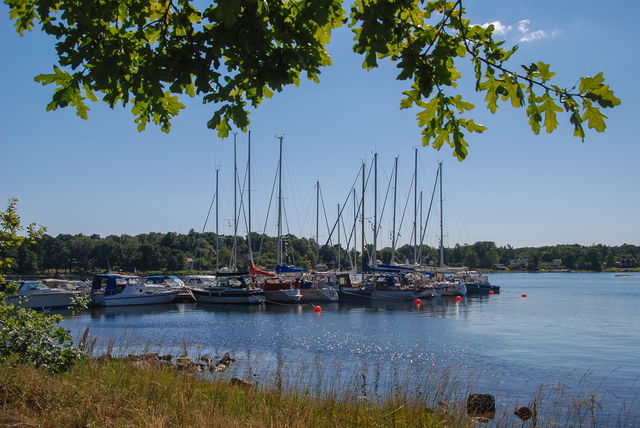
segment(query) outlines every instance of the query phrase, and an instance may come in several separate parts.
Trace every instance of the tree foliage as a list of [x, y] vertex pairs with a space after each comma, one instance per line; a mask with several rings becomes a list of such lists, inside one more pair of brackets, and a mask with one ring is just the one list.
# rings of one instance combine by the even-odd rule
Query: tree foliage
[[[198, 271], [213, 270], [231, 266], [234, 237], [222, 235], [218, 237], [211, 232], [182, 234], [171, 232], [134, 235], [111, 235], [106, 237], [62, 234], [55, 237], [44, 235], [36, 244], [26, 247], [24, 252], [16, 251], [12, 272], [25, 275], [45, 272], [49, 274], [73, 272], [86, 274], [98, 271], [181, 272], [192, 268]], [[498, 262], [513, 269], [556, 269], [561, 268], [596, 271], [606, 268], [616, 268], [624, 260], [640, 260], [640, 247], [628, 244], [610, 247], [602, 245], [582, 246], [577, 244], [534, 247], [513, 248], [509, 245], [497, 246], [493, 241], [480, 241], [472, 244], [457, 244], [451, 248], [445, 248], [445, 264], [452, 266], [466, 266], [471, 268], [492, 269]], [[362, 261], [360, 252], [337, 245], [318, 246], [313, 239], [286, 235], [284, 261], [297, 267], [312, 268], [317, 264], [323, 264], [330, 268], [336, 268], [340, 252], [340, 265], [342, 269], [350, 269], [354, 259], [358, 265]], [[254, 258], [257, 265], [272, 270], [276, 262], [277, 238], [254, 233], [252, 239]], [[406, 244], [395, 250], [395, 259], [391, 260], [391, 248], [378, 249], [377, 259], [385, 263], [414, 263], [414, 249], [413, 245]], [[246, 239], [240, 237], [236, 238], [237, 269], [242, 270], [247, 268], [248, 248]], [[439, 249], [434, 247], [422, 246], [420, 256], [423, 263], [439, 263]], [[374, 248], [369, 243], [365, 252], [366, 261]], [[85, 251], [84, 255], [77, 254], [73, 248]], [[217, 237], [218, 241], [219, 254], [215, 254]], [[188, 259], [194, 259], [193, 266]]]
[[87, 100], [96, 101], [100, 98], [110, 106], [130, 105], [139, 131], [151, 121], [168, 133], [172, 119], [185, 107], [178, 98], [182, 96], [199, 97], [202, 101], [213, 105], [213, 114], [207, 124], [224, 138], [234, 126], [245, 131], [249, 123], [249, 110], [288, 85], [298, 85], [302, 77], [318, 82], [321, 68], [332, 63], [326, 49], [333, 30], [345, 24], [354, 32], [354, 51], [364, 56], [363, 67], [369, 69], [379, 67], [381, 61], [391, 61], [398, 69], [397, 79], [409, 82], [399, 107], [414, 110], [423, 135], [421, 143], [439, 149], [446, 143], [458, 159], [463, 160], [468, 152], [467, 134], [483, 132], [486, 128], [468, 115], [476, 107], [456, 91], [461, 78], [460, 62], [469, 61], [473, 69], [472, 80], [489, 110], [494, 113], [504, 103], [523, 109], [534, 133], [554, 131], [558, 125], [558, 113], [566, 114], [576, 137], [585, 139], [585, 126], [603, 133], [607, 119], [601, 110], [620, 104], [601, 74], [580, 78], [576, 86], [569, 88], [558, 86], [548, 63], [536, 62], [513, 69], [507, 63], [518, 47], [505, 48], [503, 41], [494, 40], [494, 26], [471, 25], [462, 1], [386, 0], [355, 0], [348, 15], [341, 0], [286, 0], [270, 2], [257, 0], [230, 0], [202, 3], [189, 0], [91, 0], [80, 2], [65, 0], [5, 0], [17, 30], [21, 34], [38, 24], [45, 33], [55, 36], [58, 61], [52, 73], [36, 76], [37, 81], [56, 88], [47, 110], [71, 106], [81, 118], [87, 118]]
[[63, 317], [59, 315], [51, 315], [23, 307], [19, 304], [9, 304], [6, 299], [8, 294], [14, 293], [18, 288], [13, 284], [5, 284], [4, 274], [12, 268], [14, 260], [10, 256], [12, 251], [31, 251], [27, 244], [36, 244], [36, 239], [44, 233], [45, 229], [32, 223], [27, 228], [27, 236], [20, 236], [19, 232], [23, 230], [16, 209], [17, 199], [10, 199], [7, 211], [0, 211], [0, 284], [4, 285], [0, 292], [0, 360], [8, 360], [18, 363], [29, 363], [53, 372], [59, 372], [68, 369], [82, 353], [72, 346], [72, 341], [68, 331], [57, 325]]

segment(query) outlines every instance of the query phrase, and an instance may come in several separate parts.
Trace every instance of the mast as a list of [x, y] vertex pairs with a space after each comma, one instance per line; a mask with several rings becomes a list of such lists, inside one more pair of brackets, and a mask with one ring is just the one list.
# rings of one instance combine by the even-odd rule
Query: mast
[[374, 267], [377, 266], [377, 235], [378, 231], [377, 218], [377, 167], [378, 153], [374, 153], [374, 223], [373, 246], [373, 259], [372, 264]]
[[320, 264], [319, 263], [319, 248], [320, 250], [319, 241], [319, 197], [320, 193], [319, 180], [317, 180], [316, 183], [316, 231], [315, 235], [316, 245], [316, 265]]
[[417, 180], [417, 162], [418, 150], [419, 149], [415, 148], [414, 155], [414, 225], [413, 229], [414, 233], [413, 232], [414, 238], [414, 263], [417, 264], [417, 260], [418, 256], [417, 251], [417, 236], [418, 232], [417, 225], [417, 189], [418, 185]]
[[[419, 217], [420, 215], [419, 226], [420, 236], [422, 236], [423, 230], [423, 192], [421, 189], [420, 193], [419, 202]], [[420, 265], [422, 262], [422, 240], [420, 240], [420, 242], [418, 246], [418, 260], [417, 264]]]
[[362, 168], [362, 182], [361, 205], [362, 209], [361, 216], [361, 243], [362, 241], [361, 250], [361, 258], [364, 262], [365, 252], [365, 181], [366, 169], [366, 165], [363, 161]]
[[249, 260], [252, 265], [253, 263], [252, 243], [251, 238], [251, 176], [251, 132], [249, 129], [248, 134], [248, 161], [247, 159], [248, 187], [247, 191], [248, 193], [248, 212], [247, 239], [249, 254]]
[[398, 163], [398, 158], [396, 156], [394, 166], [394, 185], [393, 208], [393, 215], [392, 238], [392, 250], [390, 264], [394, 265], [395, 261], [396, 239], [396, 215], [397, 185]]
[[440, 241], [439, 245], [440, 249], [440, 267], [444, 267], [444, 257], [443, 234], [443, 210], [442, 187], [442, 162], [439, 162], [439, 168], [438, 173], [439, 177], [440, 205]]
[[337, 259], [337, 270], [340, 271], [341, 269], [341, 259], [340, 238], [341, 238], [340, 231], [341, 226], [340, 223], [341, 216], [340, 213], [340, 204], [338, 204], [338, 228], [337, 233], [338, 233], [337, 237], [338, 241], [337, 254], [338, 252]]
[[216, 271], [220, 270], [219, 269], [219, 255], [220, 257], [219, 250], [219, 168], [216, 169], [216, 190], [215, 194], [216, 204]]
[[356, 234], [357, 226], [356, 228], [357, 219], [356, 196], [355, 185], [352, 190], [353, 200], [353, 231], [352, 229], [353, 237], [353, 255], [354, 255], [353, 259], [352, 268], [355, 268], [355, 272], [357, 272], [357, 249], [356, 251], [357, 245], [357, 238]]
[[234, 155], [234, 175], [233, 179], [234, 183], [234, 229], [232, 258], [233, 262], [231, 267], [233, 271], [237, 271], [237, 239], [238, 219], [237, 192], [237, 182], [238, 178], [237, 171], [237, 146], [236, 141], [237, 133], [234, 133], [234, 147], [233, 151]]
[[282, 145], [283, 137], [281, 136], [277, 138], [279, 138], [279, 152], [278, 175], [278, 220], [277, 224], [278, 232], [278, 243], [277, 264], [282, 264], [283, 253], [282, 236], [282, 184], [281, 180], [282, 166]]

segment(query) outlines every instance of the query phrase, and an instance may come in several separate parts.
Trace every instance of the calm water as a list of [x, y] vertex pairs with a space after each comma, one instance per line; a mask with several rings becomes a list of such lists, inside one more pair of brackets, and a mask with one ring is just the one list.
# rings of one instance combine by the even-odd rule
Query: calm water
[[[461, 380], [476, 392], [496, 393], [500, 407], [529, 403], [543, 384], [545, 398], [560, 385], [564, 401], [593, 392], [603, 407], [601, 419], [612, 421], [615, 416], [628, 411], [620, 405], [639, 404], [640, 384], [640, 273], [630, 277], [616, 277], [612, 274], [547, 273], [543, 274], [495, 274], [490, 276], [491, 282], [502, 286], [502, 294], [478, 298], [469, 297], [458, 303], [449, 298], [425, 300], [420, 308], [410, 304], [376, 304], [363, 306], [326, 303], [321, 314], [313, 313], [310, 305], [277, 305], [246, 307], [185, 304], [97, 309], [65, 318], [62, 324], [77, 336], [88, 326], [102, 345], [112, 340], [123, 353], [144, 349], [180, 353], [185, 346], [191, 355], [208, 354], [218, 357], [228, 351], [239, 360], [230, 373], [265, 382], [278, 378], [285, 383], [328, 389], [349, 389], [363, 396], [383, 397], [398, 391], [427, 394], [429, 382], [446, 377], [452, 385]], [[636, 416], [628, 426], [640, 422]]]

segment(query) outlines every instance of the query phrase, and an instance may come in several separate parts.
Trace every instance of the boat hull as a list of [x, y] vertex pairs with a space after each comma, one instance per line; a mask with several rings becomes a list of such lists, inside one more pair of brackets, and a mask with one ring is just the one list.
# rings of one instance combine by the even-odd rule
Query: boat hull
[[433, 285], [435, 289], [440, 292], [442, 296], [463, 296], [467, 294], [467, 288], [465, 284], [461, 283], [437, 283]]
[[310, 288], [306, 289], [300, 289], [301, 297], [300, 302], [336, 302], [340, 299], [338, 293], [334, 288], [321, 288], [319, 289]]
[[77, 295], [77, 293], [69, 292], [57, 292], [55, 293], [29, 294], [30, 295], [14, 295], [7, 298], [7, 303], [18, 305], [20, 304], [20, 298], [28, 298], [21, 306], [27, 308], [37, 309], [60, 308], [65, 308], [70, 306], [73, 297]]
[[398, 301], [409, 301], [414, 300], [419, 297], [419, 294], [412, 290], [380, 290], [376, 289], [372, 295], [372, 300]]
[[264, 296], [267, 302], [292, 303], [297, 303], [300, 301], [301, 297], [300, 291], [297, 289], [284, 289], [280, 290], [264, 290]]
[[469, 282], [466, 283], [467, 295], [488, 295], [492, 290], [496, 294], [500, 293], [500, 286], [483, 283], [479, 283]]
[[137, 295], [123, 296], [117, 294], [115, 295], [109, 295], [97, 294], [92, 296], [92, 303], [97, 306], [127, 306], [136, 305], [159, 304], [169, 303], [173, 301], [178, 293], [178, 289], [165, 292], [144, 294]]
[[236, 290], [203, 290], [191, 289], [193, 295], [198, 303], [225, 304], [259, 304], [265, 302], [265, 297], [261, 292], [242, 290], [234, 291]]
[[362, 287], [344, 287], [340, 286], [338, 289], [338, 294], [340, 302], [356, 302], [371, 301], [371, 297], [372, 295], [371, 291], [363, 289]]

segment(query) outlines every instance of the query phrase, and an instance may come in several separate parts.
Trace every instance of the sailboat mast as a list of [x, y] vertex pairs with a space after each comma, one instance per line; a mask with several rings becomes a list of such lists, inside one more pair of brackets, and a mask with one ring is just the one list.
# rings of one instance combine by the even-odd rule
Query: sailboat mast
[[[420, 193], [419, 202], [419, 217], [420, 215], [419, 226], [420, 236], [422, 236], [423, 230], [423, 192], [421, 189]], [[422, 264], [422, 240], [420, 240], [420, 242], [418, 246], [418, 260], [417, 264], [420, 265]]]
[[215, 194], [216, 204], [216, 271], [220, 270], [219, 269], [219, 260], [220, 256], [219, 251], [219, 168], [216, 169], [216, 190]]
[[282, 144], [283, 138], [281, 135], [279, 138], [279, 152], [278, 175], [278, 225], [277, 223], [278, 230], [278, 246], [277, 263], [282, 264], [283, 253], [282, 236], [282, 175]]
[[417, 225], [417, 189], [418, 185], [417, 180], [417, 164], [418, 150], [416, 147], [414, 150], [414, 211], [414, 225], [413, 229], [414, 233], [413, 232], [414, 242], [414, 263], [418, 264], [417, 263], [418, 254], [417, 253], [417, 236], [418, 232]]
[[249, 254], [249, 261], [253, 264], [252, 242], [251, 239], [251, 131], [248, 131], [248, 156], [247, 165], [248, 183], [248, 187], [247, 191], [248, 195], [248, 212], [247, 239]]
[[341, 245], [340, 238], [341, 238], [340, 231], [341, 226], [340, 223], [341, 216], [340, 215], [340, 204], [338, 204], [338, 225], [337, 236], [338, 242], [337, 253], [337, 270], [340, 271], [341, 269], [341, 254], [340, 243]]
[[443, 234], [443, 210], [442, 187], [442, 162], [439, 162], [439, 168], [438, 172], [439, 178], [440, 203], [440, 241], [439, 245], [440, 249], [440, 267], [444, 267], [444, 257]]
[[373, 245], [373, 258], [372, 262], [373, 266], [377, 266], [377, 235], [378, 231], [377, 218], [377, 177], [378, 153], [374, 153], [374, 222]]
[[361, 216], [361, 259], [364, 260], [365, 254], [365, 181], [366, 169], [366, 165], [363, 161], [362, 168], [362, 182], [361, 205], [362, 209]]
[[319, 242], [319, 197], [320, 193], [319, 180], [317, 180], [316, 183], [316, 229], [315, 234], [316, 248], [316, 265], [320, 264], [319, 263], [319, 248], [320, 250]]
[[393, 208], [393, 215], [392, 238], [392, 250], [390, 264], [394, 265], [395, 261], [396, 241], [396, 216], [397, 186], [398, 164], [398, 158], [396, 156], [394, 166], [394, 185]]
[[357, 238], [356, 234], [357, 226], [356, 228], [357, 220], [356, 194], [355, 185], [352, 190], [353, 202], [353, 244], [354, 242], [353, 249], [353, 259], [352, 268], [354, 268], [357, 273]]
[[233, 271], [236, 271], [237, 265], [237, 237], [238, 223], [238, 219], [237, 190], [237, 182], [238, 178], [237, 169], [237, 133], [234, 133], [234, 147], [233, 151], [234, 155], [234, 175], [233, 179], [234, 183], [234, 227], [233, 242], [232, 261], [232, 265], [231, 267]]

